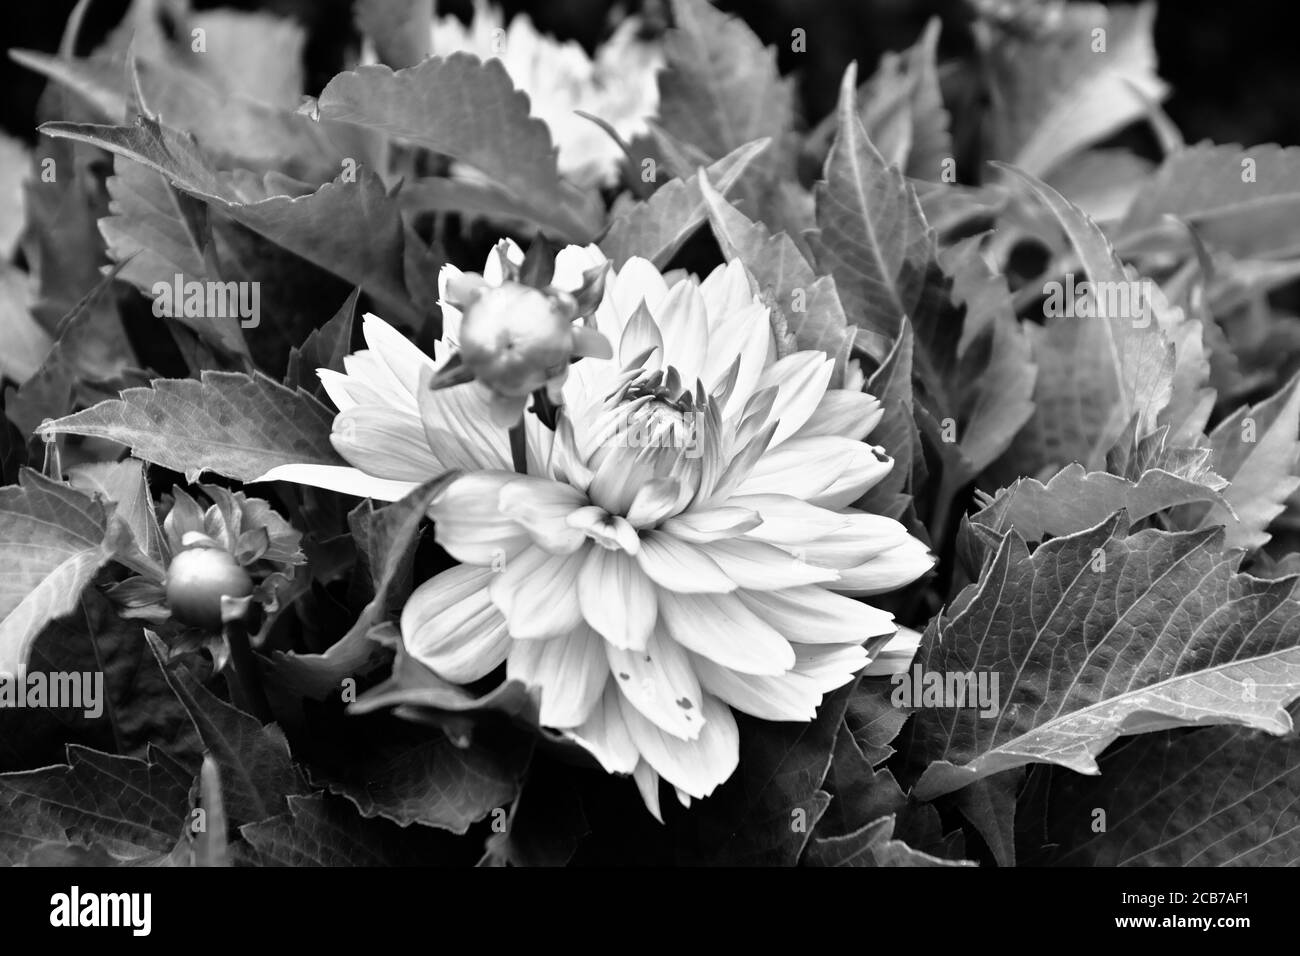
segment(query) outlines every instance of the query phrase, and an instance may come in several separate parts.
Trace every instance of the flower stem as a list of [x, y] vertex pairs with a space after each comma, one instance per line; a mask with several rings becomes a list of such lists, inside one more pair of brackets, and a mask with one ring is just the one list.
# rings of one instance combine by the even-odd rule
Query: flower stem
[[513, 465], [515, 471], [520, 474], [527, 474], [527, 461], [525, 427], [525, 423], [522, 417], [519, 422], [509, 429], [509, 439]]
[[230, 649], [230, 665], [227, 677], [236, 703], [264, 724], [272, 722], [274, 718], [262, 685], [256, 657], [253, 652], [249, 640], [247, 624], [243, 617], [225, 622], [224, 628], [226, 640]]

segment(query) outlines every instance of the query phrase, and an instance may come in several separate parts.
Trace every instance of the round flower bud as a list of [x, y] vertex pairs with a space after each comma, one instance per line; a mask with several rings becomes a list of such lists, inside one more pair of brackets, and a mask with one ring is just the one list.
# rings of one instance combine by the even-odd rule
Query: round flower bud
[[207, 547], [194, 547], [178, 552], [169, 565], [166, 575], [166, 602], [174, 617], [182, 623], [215, 631], [222, 627], [221, 598], [225, 596], [237, 598], [250, 596], [254, 588], [251, 578], [230, 553], [221, 548]]
[[539, 290], [517, 283], [484, 290], [465, 311], [460, 331], [461, 359], [477, 380], [501, 395], [521, 398], [544, 386], [549, 379], [564, 373], [573, 352], [573, 330], [571, 316], [565, 314], [556, 301]]

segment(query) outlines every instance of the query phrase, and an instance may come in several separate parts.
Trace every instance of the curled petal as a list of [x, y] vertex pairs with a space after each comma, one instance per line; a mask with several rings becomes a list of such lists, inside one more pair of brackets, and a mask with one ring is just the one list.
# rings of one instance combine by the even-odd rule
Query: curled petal
[[404, 644], [408, 653], [447, 680], [464, 683], [479, 679], [494, 669], [505, 659], [512, 642], [504, 620], [488, 596], [489, 570], [470, 566], [460, 566], [441, 573], [423, 584], [412, 593], [403, 610], [400, 623]]

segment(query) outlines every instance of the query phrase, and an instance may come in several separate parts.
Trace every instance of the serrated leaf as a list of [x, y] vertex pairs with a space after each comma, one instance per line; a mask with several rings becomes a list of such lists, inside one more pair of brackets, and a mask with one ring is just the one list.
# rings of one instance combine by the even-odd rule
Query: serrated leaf
[[[1016, 168], [998, 165], [1040, 201], [1061, 225], [1091, 284], [1091, 318], [1058, 315], [1030, 335], [1039, 369], [1035, 423], [1039, 436], [1031, 434], [1045, 460], [1056, 451], [1052, 443], [1061, 440], [1066, 462], [1075, 459], [1096, 466], [1134, 416], [1138, 416], [1137, 439], [1155, 430], [1159, 415], [1172, 400], [1178, 354], [1164, 333], [1184, 320], [1180, 311], [1170, 312], [1160, 293], [1126, 270], [1102, 232], [1088, 216], [1054, 190]], [[1134, 290], [1122, 298], [1101, 293], [1108, 288]]]
[[516, 90], [499, 59], [483, 62], [468, 53], [457, 53], [445, 58], [431, 57], [415, 66], [395, 71], [381, 65], [370, 65], [336, 75], [320, 94], [316, 107], [320, 118], [366, 126], [422, 145], [475, 167], [510, 192], [519, 206], [559, 235], [575, 240], [588, 240], [596, 230], [591, 209], [584, 195], [560, 177], [549, 129], [542, 120], [530, 117], [528, 96]]
[[743, 20], [720, 11], [705, 0], [674, 0], [672, 5], [674, 26], [665, 39], [665, 68], [659, 75], [659, 123], [670, 135], [716, 161], [753, 140], [768, 138], [779, 141], [793, 123], [793, 94], [789, 83], [779, 75], [774, 51], [767, 49]]
[[932, 292], [926, 283], [935, 258], [934, 235], [925, 220], [915, 193], [901, 172], [889, 166], [870, 141], [856, 111], [855, 69], [851, 64], [841, 83], [837, 135], [826, 160], [822, 180], [814, 187], [818, 231], [808, 238], [820, 267], [829, 270], [834, 277], [850, 321], [861, 329], [857, 343], [879, 362], [900, 332], [905, 315], [917, 324]]
[[1029, 26], [1025, 33], [1018, 34], [1009, 27], [985, 21], [976, 22], [976, 37], [992, 107], [986, 122], [986, 156], [1017, 165], [1036, 177], [1044, 175], [1069, 156], [1148, 114], [1149, 103], [1161, 101], [1167, 89], [1156, 75], [1152, 31], [1156, 8], [1154, 3], [1108, 8], [1096, 3], [1053, 4], [1051, 22]]
[[[1300, 829], [1294, 825], [1295, 796], [1300, 790], [1300, 738], [1293, 734], [1280, 738], [1240, 727], [1214, 727], [1187, 733], [1144, 734], [1111, 749], [1100, 759], [1100, 777], [1085, 777], [1054, 770], [1041, 795], [1047, 802], [1032, 801], [1034, 826], [1023, 826], [1020, 835], [1021, 854], [1033, 865], [1104, 866], [1295, 866], [1300, 860]], [[1105, 812], [1105, 828], [1099, 833], [1095, 825], [1098, 809]]]
[[391, 735], [386, 745], [369, 748], [364, 758], [325, 782], [331, 791], [349, 798], [364, 817], [381, 817], [406, 827], [413, 823], [462, 834], [494, 809], [508, 805], [515, 796], [533, 743], [517, 734], [494, 735], [480, 725], [470, 746], [459, 746], [441, 731], [423, 727]]
[[6, 555], [6, 569], [0, 577], [0, 673], [17, 674], [23, 668], [32, 642], [45, 624], [74, 610], [82, 590], [90, 583], [96, 571], [129, 544], [129, 533], [102, 503], [30, 469], [22, 470], [19, 485], [0, 489], [0, 547]]
[[913, 485], [913, 468], [922, 456], [920, 437], [913, 414], [913, 335], [910, 322], [904, 321], [901, 331], [884, 360], [864, 386], [864, 390], [882, 402], [883, 417], [870, 436], [873, 442], [885, 448], [895, 463], [890, 472], [870, 489], [860, 503], [865, 510], [893, 517], [899, 517], [910, 504]]
[[1278, 393], [1254, 406], [1241, 408], [1224, 419], [1209, 436], [1214, 470], [1230, 482], [1222, 493], [1223, 501], [1214, 503], [1200, 521], [1200, 526], [1226, 525], [1226, 546], [1255, 550], [1269, 541], [1268, 526], [1286, 509], [1286, 501], [1300, 486], [1300, 376], [1298, 372]]
[[344, 799], [324, 794], [288, 797], [288, 812], [268, 820], [244, 825], [239, 832], [256, 852], [261, 865], [296, 867], [361, 867], [426, 865], [441, 862], [436, 852], [437, 846], [417, 833], [396, 827], [386, 821], [362, 818]]
[[1222, 501], [1220, 494], [1213, 488], [1158, 469], [1147, 470], [1135, 481], [1104, 472], [1089, 472], [1077, 461], [1058, 472], [1045, 484], [1033, 478], [1023, 478], [1000, 491], [969, 519], [972, 523], [982, 525], [999, 536], [1012, 529], [1029, 544], [1048, 538], [1074, 534], [1096, 526], [1120, 510], [1126, 510], [1130, 520], [1136, 523], [1159, 512], [1189, 503]]
[[166, 647], [155, 635], [147, 634], [150, 646], [173, 692], [185, 708], [205, 748], [215, 761], [220, 773], [223, 803], [232, 827], [263, 820], [282, 812], [286, 795], [303, 792], [303, 785], [293, 764], [286, 739], [276, 725], [263, 726], [259, 721], [213, 695], [181, 663], [169, 661]]
[[[758, 286], [756, 292], [779, 311], [800, 349], [819, 349], [838, 359], [845, 354], [853, 335], [838, 296], [835, 280], [829, 276], [818, 276], [789, 237], [782, 233], [772, 236], [763, 224], [752, 222], [722, 197], [709, 181], [706, 172], [699, 184], [714, 234], [727, 261], [741, 260]], [[792, 309], [796, 302], [802, 303], [803, 309]]]
[[70, 744], [67, 749], [67, 764], [16, 773], [0, 774], [0, 860], [7, 865], [23, 862], [29, 851], [48, 841], [98, 849], [114, 862], [145, 862], [168, 854], [180, 838], [187, 818], [192, 775], [158, 751], [151, 752], [149, 761], [103, 753]]
[[1191, 224], [1209, 246], [1243, 258], [1282, 259], [1300, 254], [1300, 148], [1265, 144], [1249, 147], [1203, 143], [1168, 156], [1149, 184], [1140, 192], [1119, 226], [1119, 235], [1130, 236], [1169, 229], [1165, 217], [1174, 216]]
[[1040, 545], [1032, 554], [1017, 533], [1008, 533], [980, 576], [927, 630], [913, 671], [897, 679], [913, 681], [917, 673], [953, 674], [997, 675], [994, 717], [980, 717], [986, 709], [924, 706], [914, 715], [913, 760], [929, 764], [913, 792], [926, 800], [990, 775], [1032, 762], [1055, 763], [1083, 773], [1096, 773], [1096, 755], [1119, 736], [1180, 726], [1233, 723], [1284, 734], [1292, 726], [1284, 707], [1300, 695], [1300, 604], [1295, 595], [1297, 580], [1266, 581], [1236, 572], [1237, 557], [1224, 553], [1222, 530], [1176, 533], [1148, 530], [1129, 536], [1122, 512], [1096, 527]]
[[973, 861], [947, 859], [919, 851], [894, 838], [895, 817], [891, 815], [867, 824], [852, 833], [841, 836], [814, 839], [809, 846], [808, 863], [814, 866], [891, 867], [925, 867], [976, 866]]
[[[647, 199], [636, 203], [615, 218], [600, 242], [602, 252], [619, 268], [632, 256], [644, 257], [662, 270], [690, 236], [709, 216], [698, 182], [698, 175], [685, 179], [674, 179], [662, 186]], [[720, 195], [726, 196], [756, 156], [766, 148], [770, 140], [760, 140], [739, 147], [708, 167], [705, 173]]]
[[823, 787], [837, 735], [852, 687], [845, 687], [825, 697], [812, 723], [767, 723], [736, 715], [741, 729], [740, 762], [738, 771], [706, 800], [683, 815], [680, 829], [683, 835], [677, 847], [679, 864], [742, 865], [794, 865], [802, 854], [810, 834], [831, 801]]
[[[349, 517], [365, 565], [369, 567], [374, 595], [344, 636], [321, 654], [273, 652], [274, 680], [297, 693], [319, 699], [340, 691], [343, 679], [359, 677], [375, 668], [379, 647], [369, 636], [371, 630], [395, 612], [409, 592], [412, 563], [420, 526], [431, 500], [458, 474], [452, 472], [427, 481], [399, 501], [375, 511], [372, 501], [363, 502]], [[397, 583], [404, 578], [407, 583], [402, 589]]]
[[350, 353], [358, 302], [361, 290], [357, 286], [348, 296], [335, 314], [322, 326], [313, 330], [301, 344], [291, 348], [285, 380], [286, 388], [309, 388], [319, 397], [324, 393], [314, 372], [319, 369], [327, 369], [341, 373], [345, 372], [343, 358]]
[[138, 458], [186, 474], [192, 480], [206, 470], [246, 482], [277, 466], [294, 462], [336, 465], [344, 464], [328, 440], [334, 416], [326, 406], [303, 390], [293, 391], [262, 374], [204, 371], [200, 382], [188, 379], [157, 379], [150, 388], [134, 388], [123, 391], [120, 399], [111, 400], [45, 425], [43, 433], [91, 435], [127, 444]]
[[423, 316], [412, 302], [404, 276], [405, 233], [398, 203], [388, 195], [375, 172], [363, 167], [350, 178], [345, 171], [339, 178], [305, 194], [289, 194], [284, 176], [271, 175], [262, 180], [246, 172], [235, 174], [218, 172], [192, 138], [141, 116], [133, 126], [103, 126], [69, 123], [45, 123], [40, 130], [49, 136], [88, 143], [143, 164], [166, 177], [175, 187], [200, 199], [283, 248], [369, 292], [394, 319], [414, 326]]

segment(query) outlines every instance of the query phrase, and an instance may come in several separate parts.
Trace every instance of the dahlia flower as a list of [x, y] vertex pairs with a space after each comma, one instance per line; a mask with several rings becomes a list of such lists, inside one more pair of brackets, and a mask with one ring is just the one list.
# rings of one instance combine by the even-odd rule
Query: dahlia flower
[[640, 22], [635, 16], [623, 20], [612, 35], [598, 48], [594, 61], [577, 42], [563, 42], [538, 32], [527, 15], [519, 14], [505, 26], [501, 10], [477, 0], [469, 27], [453, 16], [435, 17], [432, 29], [431, 54], [443, 57], [462, 50], [484, 59], [498, 58], [517, 88], [529, 94], [533, 115], [547, 123], [557, 148], [560, 172], [579, 186], [606, 185], [615, 181], [623, 153], [607, 133], [577, 111], [607, 120], [625, 141], [647, 131], [646, 120], [657, 113], [658, 101], [655, 74], [664, 61], [659, 46], [637, 39]]
[[[719, 267], [704, 279], [668, 279], [646, 260], [634, 258], [609, 273], [594, 325], [613, 344], [614, 360], [583, 359], [570, 368], [554, 430], [525, 415], [526, 474], [514, 469], [506, 431], [492, 426], [483, 390], [476, 381], [430, 392], [421, 388], [454, 350], [461, 318], [457, 308], [444, 305], [445, 336], [431, 359], [377, 317], [365, 317], [366, 350], [348, 357], [345, 374], [319, 373], [339, 412], [332, 440], [352, 468], [286, 465], [263, 477], [302, 481], [378, 498], [394, 498], [451, 467], [466, 470], [436, 498], [430, 510], [438, 542], [462, 564], [418, 586], [401, 613], [405, 650], [447, 680], [470, 683], [500, 666], [539, 694], [541, 723], [585, 747], [608, 772], [633, 775], [651, 812], [659, 816], [659, 778], [669, 780], [683, 804], [711, 793], [738, 765], [738, 732], [732, 709], [771, 721], [808, 721], [825, 695], [859, 673], [905, 671], [920, 635], [897, 628], [890, 614], [855, 599], [901, 587], [922, 575], [934, 562], [924, 545], [894, 520], [851, 507], [893, 464], [882, 449], [863, 442], [882, 415], [880, 402], [863, 392], [830, 387], [834, 362], [818, 350], [779, 355], [768, 312], [740, 262]], [[569, 246], [556, 257], [554, 285], [573, 290], [604, 260], [597, 248]], [[502, 284], [502, 265], [491, 257], [483, 275], [488, 285]], [[465, 277], [450, 265], [439, 278], [444, 291]], [[517, 263], [523, 253], [511, 243], [501, 253]]]

